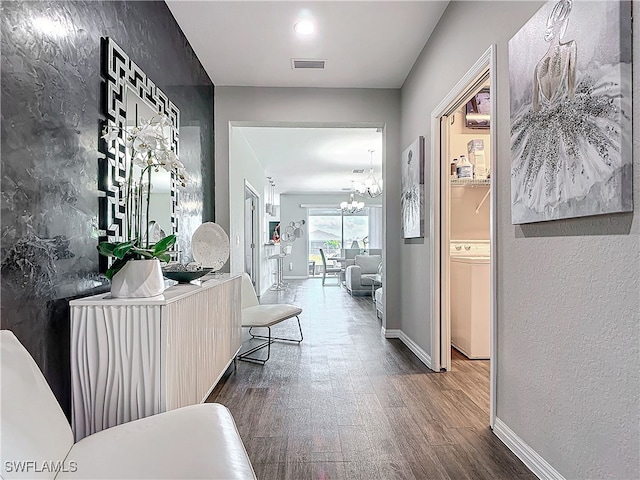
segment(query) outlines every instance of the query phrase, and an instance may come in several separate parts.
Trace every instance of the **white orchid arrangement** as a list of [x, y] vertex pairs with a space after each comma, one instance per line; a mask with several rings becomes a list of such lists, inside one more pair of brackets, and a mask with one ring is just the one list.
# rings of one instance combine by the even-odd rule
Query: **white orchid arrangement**
[[101, 255], [117, 257], [105, 275], [110, 279], [131, 259], [151, 259], [156, 258], [169, 262], [170, 256], [167, 252], [176, 242], [176, 235], [169, 235], [150, 245], [149, 227], [150, 229], [149, 215], [150, 197], [152, 182], [152, 173], [162, 170], [174, 173], [181, 187], [186, 186], [184, 167], [173, 150], [169, 139], [165, 133], [171, 124], [169, 118], [164, 114], [158, 114], [147, 120], [141, 119], [140, 125], [132, 127], [120, 127], [113, 125], [108, 125], [104, 128], [102, 138], [108, 142], [117, 141], [124, 144], [130, 154], [124, 199], [126, 242], [102, 242], [97, 246]]

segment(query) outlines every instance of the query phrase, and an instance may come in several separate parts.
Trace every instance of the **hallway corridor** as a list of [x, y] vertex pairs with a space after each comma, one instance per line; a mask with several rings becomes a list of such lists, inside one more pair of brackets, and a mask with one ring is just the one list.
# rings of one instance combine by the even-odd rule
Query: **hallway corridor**
[[[288, 292], [267, 292], [261, 303], [292, 302], [304, 308], [301, 318], [304, 340], [300, 345], [276, 343], [272, 346], [271, 359], [263, 366], [242, 362], [237, 362], [237, 371], [223, 378], [208, 400], [224, 404], [231, 410], [259, 480], [350, 479], [532, 479], [536, 478], [489, 430], [489, 362], [464, 360], [453, 352], [454, 372], [438, 374], [431, 372], [398, 340], [383, 339], [370, 297], [351, 297], [339, 286], [323, 287], [317, 279], [292, 281]], [[275, 335], [298, 333], [295, 321], [288, 321], [275, 328]]]

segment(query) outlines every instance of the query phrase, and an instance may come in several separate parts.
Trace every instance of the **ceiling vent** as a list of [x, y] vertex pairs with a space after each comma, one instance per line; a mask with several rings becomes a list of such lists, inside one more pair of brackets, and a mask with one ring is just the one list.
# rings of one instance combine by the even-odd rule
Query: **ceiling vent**
[[292, 69], [321, 69], [321, 70], [325, 68], [325, 60], [317, 59], [291, 59]]
[[354, 174], [362, 174], [364, 173], [364, 169], [353, 169], [352, 172]]

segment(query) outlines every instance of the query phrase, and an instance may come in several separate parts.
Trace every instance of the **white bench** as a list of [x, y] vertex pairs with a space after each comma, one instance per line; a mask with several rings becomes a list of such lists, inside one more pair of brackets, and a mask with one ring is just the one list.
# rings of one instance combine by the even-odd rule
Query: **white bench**
[[203, 404], [185, 407], [116, 426], [86, 437], [74, 444], [72, 431], [63, 412], [34, 360], [11, 331], [0, 331], [2, 406], [0, 411], [1, 433], [1, 478], [93, 479], [102, 478], [170, 479], [204, 478], [213, 479], [256, 479], [255, 474], [230, 412], [221, 404]]

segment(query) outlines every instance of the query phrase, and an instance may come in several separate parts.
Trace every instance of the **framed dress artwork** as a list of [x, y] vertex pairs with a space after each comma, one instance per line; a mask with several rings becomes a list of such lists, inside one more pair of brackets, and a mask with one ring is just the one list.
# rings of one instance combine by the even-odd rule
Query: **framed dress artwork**
[[512, 223], [517, 224], [628, 211], [632, 211], [632, 88], [631, 65], [632, 59], [631, 2], [625, 1], [552, 0], [542, 7], [509, 42], [510, 125], [511, 129], [511, 201]]
[[401, 184], [401, 223], [403, 238], [419, 238], [424, 237], [424, 137], [420, 136], [402, 153]]

